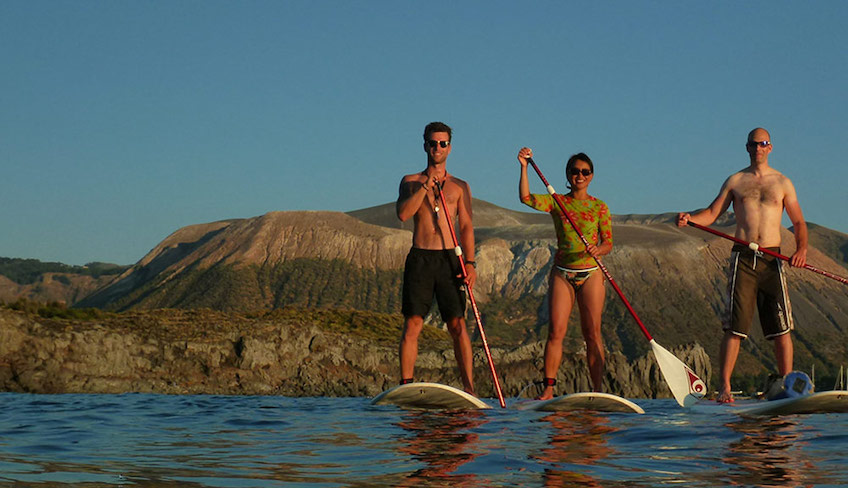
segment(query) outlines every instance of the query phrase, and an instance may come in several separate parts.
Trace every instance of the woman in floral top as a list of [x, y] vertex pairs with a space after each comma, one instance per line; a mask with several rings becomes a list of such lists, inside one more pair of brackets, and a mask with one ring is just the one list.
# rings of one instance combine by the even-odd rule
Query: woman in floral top
[[565, 195], [556, 195], [589, 243], [585, 246], [550, 194], [530, 194], [527, 172], [528, 158], [532, 158], [532, 149], [525, 147], [518, 152], [518, 159], [521, 165], [519, 192], [521, 201], [534, 209], [550, 213], [556, 230], [557, 248], [549, 280], [549, 304], [550, 326], [545, 348], [544, 373], [544, 390], [538, 399], [543, 400], [552, 398], [556, 375], [562, 360], [562, 343], [566, 334], [569, 316], [576, 300], [580, 311], [582, 334], [586, 343], [588, 368], [594, 391], [602, 391], [604, 363], [604, 348], [601, 333], [601, 319], [605, 295], [604, 278], [593, 258], [608, 254], [612, 248], [611, 216], [607, 205], [602, 201], [588, 194], [588, 187], [593, 178], [594, 168], [592, 161], [586, 154], [580, 153], [571, 157], [566, 164], [566, 174], [570, 192]]

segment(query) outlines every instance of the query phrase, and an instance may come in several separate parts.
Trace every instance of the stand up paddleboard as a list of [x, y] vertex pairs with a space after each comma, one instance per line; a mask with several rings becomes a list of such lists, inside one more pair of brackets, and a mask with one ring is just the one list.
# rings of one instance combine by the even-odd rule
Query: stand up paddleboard
[[710, 401], [701, 401], [694, 408], [695, 412], [711, 414], [731, 412], [742, 415], [757, 416], [771, 416], [805, 414], [848, 413], [848, 390], [837, 390], [812, 393], [802, 396], [772, 400], [738, 400], [732, 403], [720, 404]]
[[487, 409], [492, 408], [476, 397], [464, 391], [443, 384], [424, 382], [416, 382], [397, 386], [383, 392], [372, 400], [372, 405], [395, 405], [402, 408], [415, 409], [434, 409], [457, 410]]
[[521, 409], [554, 412], [564, 411], [585, 410], [600, 412], [615, 412], [644, 414], [644, 410], [636, 404], [629, 400], [612, 394], [595, 392], [582, 392], [560, 396], [549, 400], [530, 402], [522, 405]]
[[818, 392], [806, 395], [775, 400], [757, 402], [753, 406], [743, 405], [738, 409], [738, 413], [748, 415], [784, 415], [830, 413], [848, 413], [848, 391], [844, 390]]
[[771, 378], [763, 395], [769, 399], [765, 400], [735, 402], [728, 405], [737, 413], [745, 415], [757, 415], [768, 416], [802, 414], [833, 413], [848, 413], [848, 391], [844, 390], [813, 392], [813, 383], [807, 374], [799, 371], [793, 371], [782, 377]]

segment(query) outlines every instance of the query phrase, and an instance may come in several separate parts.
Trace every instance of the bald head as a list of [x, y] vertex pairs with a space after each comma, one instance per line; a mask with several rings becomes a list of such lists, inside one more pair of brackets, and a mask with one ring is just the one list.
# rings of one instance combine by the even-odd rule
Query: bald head
[[766, 129], [760, 128], [756, 128], [750, 131], [748, 135], [747, 142], [758, 141], [764, 141], [762, 140], [770, 141], [771, 139], [770, 135]]

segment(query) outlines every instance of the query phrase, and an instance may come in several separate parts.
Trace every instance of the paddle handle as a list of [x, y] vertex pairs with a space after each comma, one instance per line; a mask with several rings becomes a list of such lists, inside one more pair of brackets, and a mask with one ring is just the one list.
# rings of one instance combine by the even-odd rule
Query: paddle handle
[[439, 191], [438, 191], [445, 217], [454, 246], [454, 249], [459, 261], [463, 280], [468, 293], [474, 315], [476, 320], [492, 377], [499, 403], [502, 408], [506, 407], [500, 383], [496, 372], [479, 311], [473, 293], [472, 289], [465, 280], [468, 276], [466, 265], [462, 255], [462, 249], [457, 239], [452, 220], [448, 212], [448, 207], [444, 196], [443, 187], [443, 181], [438, 184]]
[[[716, 230], [709, 227], [698, 224], [689, 220], [688, 225], [734, 242], [745, 246], [751, 249], [774, 257], [789, 262], [790, 258], [781, 254], [768, 249], [759, 247], [756, 243], [752, 243]], [[817, 268], [807, 264], [802, 267], [845, 284], [848, 284], [848, 279], [832, 273]]]
[[[547, 191], [552, 197], [569, 223], [584, 245], [588, 247], [589, 243], [564, 206], [554, 188], [546, 179], [532, 158], [527, 158], [527, 162], [531, 165], [546, 187]], [[654, 340], [651, 335], [631, 305], [629, 301], [619, 287], [599, 257], [592, 257], [598, 265], [607, 280], [616, 292], [633, 318], [636, 322], [645, 336], [650, 341]]]

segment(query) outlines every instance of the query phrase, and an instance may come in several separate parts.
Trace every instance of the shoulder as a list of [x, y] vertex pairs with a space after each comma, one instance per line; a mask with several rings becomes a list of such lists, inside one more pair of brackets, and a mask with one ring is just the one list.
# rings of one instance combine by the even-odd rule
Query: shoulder
[[731, 187], [738, 184], [750, 176], [750, 171], [746, 168], [733, 173], [724, 181], [724, 186]]
[[449, 174], [449, 181], [462, 186], [468, 186], [468, 183], [464, 180], [452, 174]]
[[410, 174], [403, 176], [401, 182], [404, 183], [412, 181], [419, 181], [421, 180], [423, 175], [420, 173], [412, 173], [414, 174]]
[[747, 187], [754, 183], [754, 176], [748, 168], [746, 168], [732, 174], [726, 179], [721, 188], [720, 195], [726, 193], [737, 194], [740, 192], [744, 192]]
[[602, 200], [596, 197], [589, 195], [589, 199], [593, 206], [602, 210], [608, 210], [608, 205]]
[[459, 187], [463, 192], [469, 192], [470, 188], [469, 184], [465, 181], [453, 175], [449, 175], [448, 182]]
[[790, 179], [778, 170], [770, 167], [766, 176], [770, 186], [780, 187], [786, 189], [792, 188], [792, 183]]
[[782, 183], [787, 183], [791, 184], [791, 180], [785, 175], [779, 171], [775, 169], [772, 169], [771, 175], [775, 178]]
[[794, 191], [794, 187], [793, 183], [790, 178], [779, 172], [776, 172], [776, 178], [780, 186], [786, 191]]

